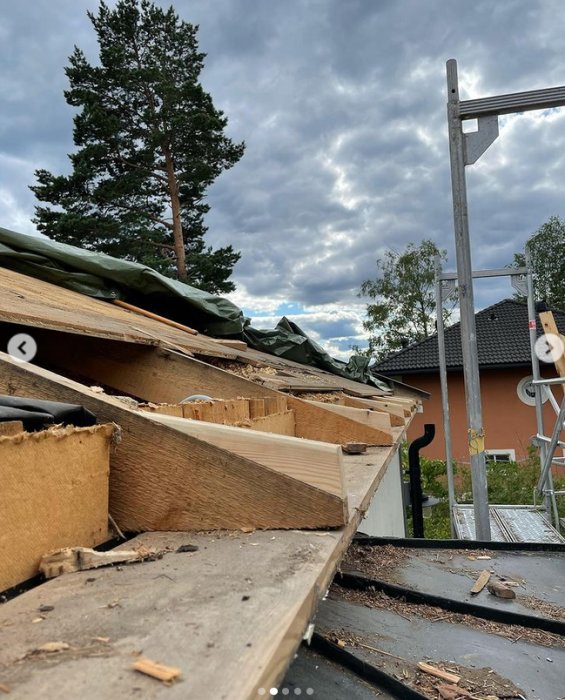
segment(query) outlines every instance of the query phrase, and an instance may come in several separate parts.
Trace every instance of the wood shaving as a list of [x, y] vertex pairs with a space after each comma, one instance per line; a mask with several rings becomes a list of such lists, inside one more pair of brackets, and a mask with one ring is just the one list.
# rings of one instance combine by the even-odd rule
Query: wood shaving
[[361, 591], [344, 588], [335, 583], [330, 587], [330, 598], [344, 600], [371, 608], [387, 610], [408, 619], [415, 617], [423, 618], [432, 621], [441, 617], [441, 621], [456, 624], [463, 624], [490, 634], [494, 634], [515, 641], [519, 639], [546, 647], [565, 647], [565, 638], [559, 635], [545, 631], [516, 625], [507, 625], [472, 616], [467, 614], [448, 612], [441, 608], [429, 605], [409, 603], [402, 599], [393, 598], [380, 591]]
[[[446, 700], [458, 700], [471, 697], [475, 700], [503, 700], [524, 698], [523, 691], [510, 680], [499, 675], [491, 668], [474, 668], [434, 659], [426, 659], [427, 662], [443, 672], [460, 676], [459, 684], [447, 686], [444, 680], [438, 679], [419, 669], [417, 663], [374, 647], [367, 641], [373, 641], [357, 634], [352, 634], [349, 630], [340, 629], [325, 632], [324, 636], [345, 649], [349, 647], [359, 650], [358, 654], [362, 659], [366, 653], [371, 656], [371, 663], [411, 688], [415, 689], [426, 697], [435, 700], [442, 697]], [[449, 687], [458, 689], [459, 695], [440, 694], [440, 687], [444, 688]]]

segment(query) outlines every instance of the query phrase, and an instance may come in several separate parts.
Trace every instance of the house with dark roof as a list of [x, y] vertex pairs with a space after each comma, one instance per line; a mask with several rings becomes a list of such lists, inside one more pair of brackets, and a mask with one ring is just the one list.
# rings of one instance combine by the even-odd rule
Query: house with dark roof
[[[527, 305], [514, 299], [506, 299], [479, 312], [475, 315], [486, 449], [493, 460], [522, 460], [526, 458], [530, 439], [536, 432], [535, 408], [531, 386], [531, 363]], [[387, 357], [373, 368], [378, 374], [405, 381], [432, 394], [426, 405], [425, 419], [420, 415], [414, 420], [408, 432], [409, 441], [422, 434], [424, 422], [436, 424], [436, 438], [422, 452], [426, 457], [445, 459], [439, 366], [438, 341], [435, 334]], [[469, 462], [460, 323], [456, 323], [445, 330], [446, 358], [453, 451], [454, 459], [460, 462]], [[555, 414], [547, 401], [544, 406], [545, 424], [551, 429], [555, 421]], [[565, 312], [553, 312], [559, 331], [565, 335]], [[542, 364], [542, 376], [555, 376], [554, 364]], [[543, 332], [538, 320], [537, 332], [540, 336]]]

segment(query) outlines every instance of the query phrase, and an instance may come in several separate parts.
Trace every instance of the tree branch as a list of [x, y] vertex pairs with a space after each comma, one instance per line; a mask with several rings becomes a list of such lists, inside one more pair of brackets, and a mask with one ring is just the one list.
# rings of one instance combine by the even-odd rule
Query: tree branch
[[151, 170], [135, 163], [129, 161], [118, 153], [115, 156], [119, 161], [132, 168], [138, 170], [147, 172], [150, 176], [154, 177], [165, 184], [169, 184], [166, 176], [158, 174]]
[[121, 203], [113, 203], [112, 206], [136, 213], [141, 212], [151, 220], [162, 225], [171, 230], [173, 230], [173, 224], [143, 209], [136, 207], [129, 206], [125, 204]]

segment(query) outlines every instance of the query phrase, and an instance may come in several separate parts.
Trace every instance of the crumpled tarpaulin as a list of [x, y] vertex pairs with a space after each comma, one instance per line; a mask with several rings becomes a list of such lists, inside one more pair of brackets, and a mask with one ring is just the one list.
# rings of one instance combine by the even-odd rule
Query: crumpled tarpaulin
[[371, 375], [368, 370], [369, 358], [364, 356], [352, 356], [347, 364], [334, 359], [319, 345], [305, 334], [297, 324], [282, 316], [274, 330], [259, 330], [249, 326], [245, 328], [243, 335], [246, 342], [255, 349], [303, 364], [320, 368], [339, 376], [349, 379], [372, 384], [384, 390], [388, 390], [388, 386]]
[[368, 370], [368, 358], [360, 356], [352, 357], [347, 364], [335, 360], [297, 326], [284, 317], [273, 331], [252, 328], [240, 309], [228, 300], [208, 293], [184, 283], [167, 277], [144, 265], [39, 237], [21, 234], [0, 227], [0, 266], [99, 299], [110, 300], [119, 299], [175, 320], [214, 337], [228, 337], [245, 340], [252, 348], [307, 365], [315, 366], [342, 377], [388, 389], [386, 385], [372, 377]]

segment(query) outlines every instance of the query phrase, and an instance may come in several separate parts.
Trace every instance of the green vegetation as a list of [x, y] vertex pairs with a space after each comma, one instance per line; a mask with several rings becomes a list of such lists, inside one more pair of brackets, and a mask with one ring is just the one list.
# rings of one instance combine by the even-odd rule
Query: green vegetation
[[[366, 306], [367, 319], [363, 322], [364, 329], [369, 332], [369, 348], [364, 353], [379, 360], [411, 343], [427, 338], [435, 333], [435, 293], [434, 289], [435, 269], [435, 259], [438, 254], [443, 262], [447, 259], [446, 250], [440, 250], [432, 240], [424, 240], [418, 245], [410, 243], [403, 252], [388, 249], [377, 263], [378, 277], [374, 280], [365, 280], [362, 284], [359, 296], [373, 300]], [[451, 313], [449, 309], [444, 309], [444, 321], [448, 321]]]
[[[540, 472], [539, 458], [533, 448], [527, 460], [521, 463], [511, 462], [488, 462], [487, 470], [489, 503], [507, 505], [515, 504], [534, 504], [534, 491]], [[429, 539], [450, 539], [451, 535], [447, 494], [446, 463], [441, 460], [431, 460], [421, 456], [420, 461], [422, 480], [422, 488], [425, 493], [442, 499], [441, 503], [429, 509], [428, 513], [424, 510], [425, 519], [424, 524], [425, 537]], [[472, 503], [471, 473], [469, 466], [457, 464], [455, 470], [456, 499], [460, 503]], [[565, 518], [565, 497], [557, 498], [560, 516]], [[565, 476], [554, 480], [556, 489], [565, 489]], [[406, 450], [403, 450], [403, 461], [407, 469]], [[412, 533], [411, 518], [409, 518], [408, 535]], [[538, 495], [537, 504], [541, 503]]]
[[[526, 248], [530, 255], [533, 275], [535, 296], [536, 300], [545, 300], [551, 309], [565, 310], [565, 243], [565, 220], [557, 216], [552, 216], [526, 241]], [[525, 266], [525, 254], [520, 252], [514, 255], [513, 266]], [[525, 301], [525, 297], [515, 294], [516, 298]]]

